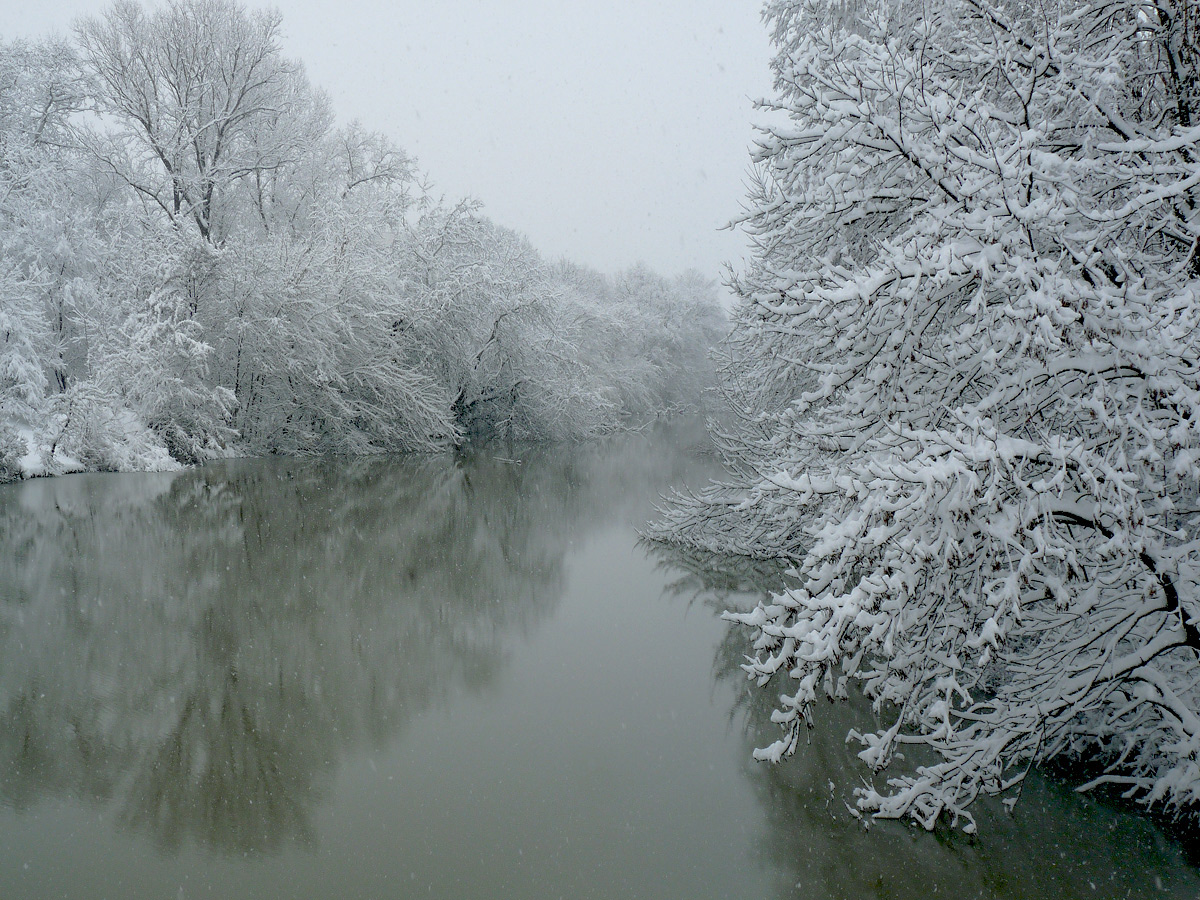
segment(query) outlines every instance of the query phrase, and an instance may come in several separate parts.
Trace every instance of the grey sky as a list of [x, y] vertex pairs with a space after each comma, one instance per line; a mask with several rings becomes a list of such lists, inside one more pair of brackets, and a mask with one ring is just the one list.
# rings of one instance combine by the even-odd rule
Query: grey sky
[[[691, 267], [717, 278], [721, 263], [745, 256], [743, 236], [718, 229], [739, 211], [753, 135], [751, 99], [769, 94], [768, 43], [756, 1], [610, 0], [604, 3], [371, 0], [282, 0], [286, 53], [305, 62], [311, 81], [329, 91], [339, 121], [354, 119], [391, 137], [413, 154], [448, 200], [469, 194], [481, 200], [491, 218], [525, 233], [547, 258], [562, 256], [609, 271], [643, 261], [667, 275]], [[7, 38], [68, 31], [75, 17], [105, 9], [99, 0], [56, 0], [45, 4], [0, 0], [0, 36]]]

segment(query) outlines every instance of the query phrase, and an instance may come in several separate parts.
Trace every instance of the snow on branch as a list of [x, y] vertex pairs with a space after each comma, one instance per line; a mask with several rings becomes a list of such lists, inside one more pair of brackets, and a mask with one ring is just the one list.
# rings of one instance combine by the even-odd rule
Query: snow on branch
[[[985, 794], [1017, 793], [1027, 771], [1056, 757], [1103, 767], [1086, 788], [1107, 784], [1148, 805], [1183, 811], [1200, 799], [1200, 626], [1197, 498], [1200, 451], [1200, 215], [1195, 212], [1200, 171], [1193, 98], [1200, 59], [1182, 37], [1196, 26], [1195, 8], [1184, 3], [999, 3], [779, 2], [766, 7], [776, 46], [774, 105], [791, 123], [762, 133], [754, 155], [759, 177], [743, 224], [756, 245], [755, 259], [733, 282], [740, 299], [723, 382], [739, 423], [723, 440], [731, 472], [727, 482], [678, 501], [654, 528], [655, 537], [697, 549], [787, 559], [800, 584], [731, 619], [754, 634], [754, 653], [743, 668], [759, 685], [788, 681], [775, 716], [783, 735], [757, 755], [773, 761], [795, 751], [817, 696], [842, 697], [854, 683], [870, 697], [882, 724], [851, 732], [865, 766], [891, 772], [886, 787], [859, 789], [858, 808], [884, 818], [910, 816], [929, 829], [944, 818], [973, 831], [972, 801]], [[914, 743], [932, 751], [931, 762], [903, 769], [897, 749]]]

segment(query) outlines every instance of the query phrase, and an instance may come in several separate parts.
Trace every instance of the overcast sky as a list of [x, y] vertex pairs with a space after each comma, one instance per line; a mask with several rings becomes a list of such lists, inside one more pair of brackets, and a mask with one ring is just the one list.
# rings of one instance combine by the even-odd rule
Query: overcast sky
[[[741, 261], [746, 243], [740, 234], [719, 229], [740, 210], [753, 135], [751, 100], [769, 94], [768, 43], [756, 0], [607, 0], [603, 3], [441, 0], [282, 0], [285, 53], [305, 63], [311, 81], [329, 92], [339, 121], [360, 120], [366, 127], [384, 132], [411, 153], [447, 199], [475, 196], [494, 220], [522, 231], [548, 259], [563, 256], [610, 272], [642, 261], [667, 275], [692, 267], [715, 279], [723, 261]], [[35, 37], [54, 31], [66, 34], [76, 16], [97, 13], [109, 4], [95, 0], [0, 0], [0, 38]]]

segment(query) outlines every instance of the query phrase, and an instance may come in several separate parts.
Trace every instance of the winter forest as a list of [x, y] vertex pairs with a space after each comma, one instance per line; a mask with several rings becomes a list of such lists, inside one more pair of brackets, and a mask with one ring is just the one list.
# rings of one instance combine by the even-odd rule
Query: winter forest
[[[401, 145], [356, 123], [337, 127], [330, 100], [280, 48], [281, 14], [224, 0], [118, 1], [59, 41], [0, 41], [0, 482], [76, 472], [187, 472], [122, 520], [130, 545], [159, 546], [134, 528], [142, 520], [171, 535], [150, 557], [189, 559], [184, 521], [220, 522], [195, 559], [239, 559], [239, 484], [252, 484], [258, 540], [279, 487], [263, 475], [238, 483], [243, 458], [342, 457], [457, 450], [451, 473], [408, 458], [401, 474], [359, 459], [354, 490], [381, 484], [469, 560], [547, 621], [569, 601], [574, 539], [634, 508], [640, 552], [689, 573], [660, 592], [695, 584], [727, 630], [714, 669], [737, 676], [732, 708], [746, 711], [759, 795], [798, 797], [796, 767], [846, 738], [852, 765], [810, 779], [856, 832], [904, 822], [960, 840], [985, 841], [994, 806], [1015, 815], [1048, 774], [1073, 794], [1187, 827], [1200, 807], [1200, 498], [1200, 3], [1175, 0], [767, 0], [761, 18], [771, 37], [773, 90], [747, 164], [749, 196], [728, 198], [750, 258], [728, 269], [729, 314], [716, 283], [695, 271], [668, 278], [640, 265], [614, 274], [547, 258], [471, 200], [446, 200]], [[370, 585], [428, 603], [380, 629], [428, 663], [413, 709], [390, 687], [396, 722], [416, 721], [443, 702], [436, 670], [456, 686], [473, 678], [447, 654], [480, 645], [492, 669], [521, 666], [500, 652], [502, 610], [477, 605], [473, 576], [425, 568], [437, 534], [406, 549], [409, 580], [379, 576], [391, 557], [373, 548], [353, 574], [355, 621], [340, 652], [306, 635], [302, 656], [334, 659], [365, 708], [395, 671], [381, 643], [365, 671], [358, 650], [386, 605], [369, 596]], [[314, 530], [330, 567], [343, 531], [410, 540], [377, 497], [353, 501], [348, 487], [333, 523]], [[633, 607], [605, 587], [613, 621], [655, 639], [628, 656], [647, 661], [691, 640], [698, 624]], [[684, 413], [706, 417], [705, 452], [604, 450], [600, 438], [641, 432]], [[122, 573], [68, 503], [44, 505], [64, 520], [38, 539], [84, 547], [111, 587]], [[227, 635], [205, 692], [249, 693], [234, 676], [237, 637]], [[223, 597], [220, 572], [176, 579], [183, 561], [160, 572], [176, 593]], [[31, 554], [12, 564], [12, 583], [34, 584], [37, 558], [67, 585], [71, 566]], [[211, 616], [171, 605], [159, 617], [206, 635]], [[49, 613], [39, 673], [71, 630]], [[323, 764], [305, 759], [303, 773], [305, 829]], [[236, 612], [271, 647], [275, 612]], [[259, 654], [245, 670], [276, 690], [274, 658]], [[422, 585], [454, 580], [452, 608], [429, 601]], [[290, 545], [270, 546], [277, 580], [289, 584]], [[789, 897], [812, 874], [782, 863]], [[226, 810], [209, 801], [202, 828], [216, 834]], [[572, 463], [550, 447], [596, 440]], [[322, 565], [311, 572], [330, 597], [339, 583]], [[322, 462], [299, 470], [315, 497]], [[487, 456], [496, 441], [541, 449]], [[271, 611], [275, 587], [257, 587], [254, 602]], [[0, 528], [0, 540], [34, 533], [27, 523]], [[880, 883], [874, 896], [925, 896]], [[124, 749], [120, 770], [151, 771]], [[157, 728], [139, 707], [139, 742]], [[534, 523], [552, 512], [554, 534], [544, 539]], [[298, 692], [321, 706], [320, 679]], [[195, 751], [197, 772], [221, 754]], [[303, 508], [301, 484], [281, 502]], [[425, 629], [452, 650], [429, 651]], [[21, 767], [23, 791], [39, 776]]]
[[694, 273], [666, 279], [641, 266], [609, 277], [570, 263], [544, 261], [522, 236], [486, 218], [472, 201], [449, 202], [430, 192], [418, 167], [391, 139], [353, 124], [335, 128], [329, 101], [279, 48], [280, 15], [221, 0], [184, 0], [151, 7], [121, 0], [100, 15], [80, 20], [70, 42], [4, 43], [0, 60], [0, 478], [69, 471], [154, 469], [235, 454], [412, 451], [457, 445], [469, 437], [557, 440], [587, 438], [630, 422], [697, 405], [712, 376], [706, 353], [725, 327], [715, 285]]

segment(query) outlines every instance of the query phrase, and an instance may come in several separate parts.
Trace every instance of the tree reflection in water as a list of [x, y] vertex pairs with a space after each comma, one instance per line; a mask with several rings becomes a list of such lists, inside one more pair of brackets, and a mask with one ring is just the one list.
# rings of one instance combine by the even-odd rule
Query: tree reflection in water
[[11, 486], [0, 495], [0, 618], [0, 802], [21, 808], [50, 797], [118, 802], [124, 825], [151, 833], [168, 849], [193, 841], [221, 851], [266, 852], [315, 840], [310, 816], [342, 753], [357, 744], [389, 741], [413, 717], [457, 692], [483, 689], [505, 661], [506, 646], [541, 620], [562, 595], [564, 551], [582, 524], [598, 524], [628, 492], [611, 491], [613, 477], [666, 484], [654, 455], [634, 444], [620, 450], [524, 451], [520, 463], [481, 452], [457, 458], [235, 461], [171, 476], [80, 476]]
[[[747, 680], [740, 666], [752, 650], [748, 629], [730, 625], [714, 658], [714, 678], [735, 686], [736, 699], [730, 714], [746, 734], [744, 771], [759, 797], [767, 824], [761, 840], [762, 852], [780, 874], [779, 896], [815, 900], [855, 899], [926, 900], [932, 896], [1061, 900], [1155, 896], [1185, 898], [1200, 896], [1200, 875], [1184, 858], [1183, 852], [1151, 822], [1089, 797], [1078, 796], [1064, 784], [1032, 776], [1011, 816], [994, 800], [980, 802], [978, 838], [943, 829], [930, 834], [899, 822], [862, 822], [851, 809], [853, 788], [872, 773], [854, 756], [857, 745], [845, 743], [847, 732], [875, 722], [870, 704], [861, 694], [839, 704], [824, 703], [815, 712], [807, 743], [780, 765], [753, 761], [751, 749], [774, 741], [779, 729], [771, 720], [780, 688], [773, 682], [761, 688]], [[748, 611], [771, 590], [780, 591], [788, 579], [783, 566], [767, 561], [705, 555], [655, 544], [648, 547], [664, 567], [678, 574], [669, 591], [676, 597], [719, 613], [729, 609]]]

